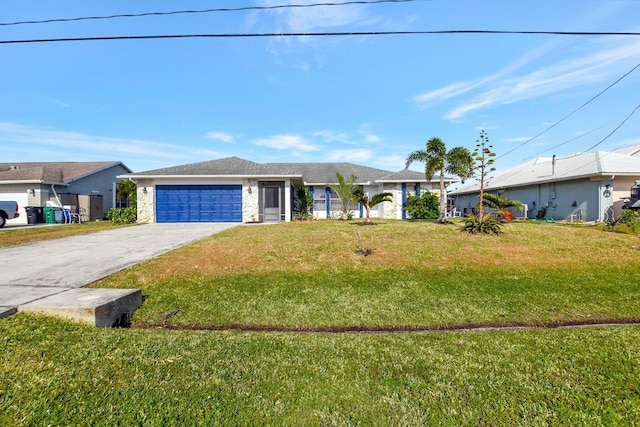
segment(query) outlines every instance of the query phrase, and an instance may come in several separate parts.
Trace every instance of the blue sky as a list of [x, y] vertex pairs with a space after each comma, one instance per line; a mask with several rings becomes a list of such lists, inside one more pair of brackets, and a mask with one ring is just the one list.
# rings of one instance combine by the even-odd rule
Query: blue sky
[[[633, 72], [586, 107], [541, 136], [510, 153], [503, 155], [570, 113], [640, 63], [640, 36], [492, 35], [422, 35], [134, 40], [0, 44], [0, 162], [121, 160], [135, 172], [232, 156], [259, 162], [352, 162], [394, 171], [403, 169], [406, 156], [436, 135], [450, 147], [464, 146], [472, 150], [482, 128], [487, 132], [499, 158], [496, 165], [499, 172], [535, 156], [567, 155], [586, 150], [606, 137], [640, 102], [640, 68]], [[0, 40], [164, 34], [464, 30], [602, 31], [640, 31], [640, 1], [628, 0], [569, 0], [475, 1], [415, 0], [411, 2], [205, 13], [56, 23], [0, 26]], [[320, 3], [324, 0], [110, 1], [34, 1], [1, 3], [0, 22], [166, 11]], [[598, 148], [604, 150], [640, 143], [640, 111]]]

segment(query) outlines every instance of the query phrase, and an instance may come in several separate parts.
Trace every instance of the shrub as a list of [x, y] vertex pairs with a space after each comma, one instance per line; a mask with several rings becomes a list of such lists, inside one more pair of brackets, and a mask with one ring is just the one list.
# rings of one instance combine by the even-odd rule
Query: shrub
[[633, 210], [627, 209], [623, 209], [621, 215], [617, 219], [613, 221], [609, 221], [606, 225], [606, 230], [615, 232], [619, 233], [639, 235], [640, 233], [640, 212]]
[[107, 219], [111, 220], [112, 224], [128, 224], [135, 223], [137, 219], [137, 209], [134, 207], [129, 207], [127, 208], [111, 208], [107, 213]]
[[407, 196], [407, 205], [405, 209], [410, 215], [412, 219], [437, 219], [439, 216], [438, 198], [434, 195], [430, 193], [425, 193], [421, 195], [411, 195]]
[[307, 188], [299, 187], [296, 192], [296, 197], [294, 200], [294, 219], [299, 220], [307, 220], [313, 217], [310, 212], [313, 205], [313, 197], [310, 192]]
[[472, 234], [492, 234], [496, 235], [501, 233], [502, 226], [499, 217], [492, 214], [493, 213], [488, 213], [481, 218], [475, 215], [469, 216], [466, 219], [462, 231]]

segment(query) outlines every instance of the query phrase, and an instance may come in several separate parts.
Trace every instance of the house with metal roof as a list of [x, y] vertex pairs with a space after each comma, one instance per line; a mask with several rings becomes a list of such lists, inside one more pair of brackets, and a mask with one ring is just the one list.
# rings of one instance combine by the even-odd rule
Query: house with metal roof
[[0, 163], [0, 199], [16, 201], [20, 208], [20, 217], [11, 222], [15, 224], [26, 224], [29, 219], [24, 206], [36, 207], [55, 206], [69, 206], [72, 212], [77, 213], [80, 207], [86, 207], [89, 219], [103, 219], [108, 210], [116, 204], [116, 197], [115, 186], [119, 180], [115, 177], [132, 171], [120, 161], [106, 161], [104, 162], [38, 162]]
[[[297, 189], [302, 188], [308, 189], [314, 198], [312, 213], [316, 219], [330, 218], [332, 213], [341, 209], [340, 200], [329, 185], [336, 183], [336, 172], [345, 176], [356, 175], [356, 182], [369, 196], [385, 191], [393, 194], [393, 202], [380, 203], [371, 213], [372, 218], [406, 218], [406, 195], [427, 191], [434, 191], [438, 186], [437, 180], [427, 181], [424, 173], [407, 170], [395, 173], [385, 170], [349, 163], [258, 163], [235, 157], [214, 160], [123, 175], [119, 177], [137, 182], [138, 222], [290, 222], [293, 218], [293, 207]], [[362, 217], [363, 213], [361, 206], [355, 204], [349, 207], [355, 218]], [[447, 177], [448, 182], [455, 181]]]
[[[640, 179], [640, 144], [611, 151], [600, 151], [581, 153], [565, 157], [538, 158], [508, 170], [491, 178], [484, 188], [489, 193], [519, 201], [526, 205], [523, 211], [514, 212], [515, 217], [532, 219], [543, 218], [558, 220], [604, 221], [618, 216], [635, 180]], [[460, 211], [466, 214], [472, 213], [477, 207], [479, 200], [479, 186], [475, 182], [450, 193], [455, 198], [454, 205]]]

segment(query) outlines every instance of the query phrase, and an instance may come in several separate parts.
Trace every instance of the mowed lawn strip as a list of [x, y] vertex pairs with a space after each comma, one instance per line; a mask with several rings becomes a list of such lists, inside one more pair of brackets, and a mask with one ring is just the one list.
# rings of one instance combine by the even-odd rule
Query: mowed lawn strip
[[[163, 325], [206, 326], [243, 325], [254, 327], [316, 328], [333, 327], [436, 327], [444, 325], [553, 324], [567, 322], [623, 321], [640, 319], [640, 284], [635, 266], [640, 262], [639, 239], [635, 236], [603, 232], [599, 227], [522, 222], [507, 224], [503, 236], [472, 236], [460, 232], [460, 227], [424, 222], [382, 221], [376, 226], [358, 226], [357, 222], [318, 221], [314, 222], [238, 227], [169, 253], [98, 282], [95, 287], [140, 287], [147, 300], [133, 317], [134, 325]], [[373, 249], [373, 254], [366, 257], [355, 252], [360, 248]]]
[[93, 222], [87, 222], [80, 224], [68, 224], [44, 225], [36, 227], [28, 227], [11, 229], [7, 229], [0, 232], [0, 247], [6, 247], [14, 245], [30, 243], [41, 241], [91, 233], [121, 227], [124, 225], [114, 225], [109, 221], [95, 221]]
[[305, 334], [99, 329], [45, 317], [21, 314], [0, 321], [0, 425], [30, 425], [358, 425], [629, 425], [640, 419], [640, 327], [630, 326], [424, 334]]

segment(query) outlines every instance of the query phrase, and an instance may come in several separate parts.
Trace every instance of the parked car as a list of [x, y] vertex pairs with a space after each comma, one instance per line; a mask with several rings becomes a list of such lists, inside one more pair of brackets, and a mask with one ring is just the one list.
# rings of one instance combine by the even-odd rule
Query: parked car
[[19, 217], [18, 206], [17, 202], [13, 201], [0, 201], [0, 228], [4, 227], [7, 220], [17, 218]]

